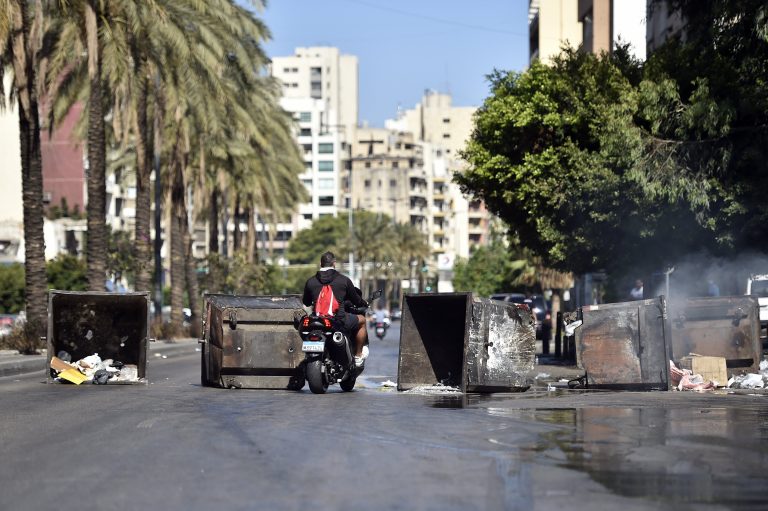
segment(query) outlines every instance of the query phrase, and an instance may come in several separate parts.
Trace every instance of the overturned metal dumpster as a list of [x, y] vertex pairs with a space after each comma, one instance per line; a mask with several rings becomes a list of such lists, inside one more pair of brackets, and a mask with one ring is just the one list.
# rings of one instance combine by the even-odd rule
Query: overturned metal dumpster
[[269, 389], [288, 389], [297, 390], [304, 386], [303, 365], [304, 358], [301, 348], [301, 341], [293, 325], [294, 315], [304, 311], [299, 295], [269, 296], [239, 296], [215, 294], [207, 294], [205, 298], [205, 304], [202, 345], [201, 382], [203, 386]]
[[523, 391], [528, 388], [535, 361], [535, 340], [534, 317], [527, 307], [474, 296], [470, 293], [405, 294], [403, 305], [398, 366], [398, 390], [409, 390], [419, 387], [443, 385], [457, 388], [463, 392], [498, 392]]
[[47, 339], [47, 357], [46, 372], [49, 384], [54, 381], [53, 371], [49, 368], [54, 357], [65, 356], [73, 362], [97, 354], [103, 360], [112, 360], [115, 366], [119, 364], [125, 375], [131, 368], [131, 378], [111, 378], [109, 383], [145, 383], [147, 355], [149, 336], [149, 293], [74, 292], [53, 290], [49, 292]]
[[760, 333], [759, 306], [756, 296], [725, 296], [723, 297], [704, 297], [692, 298], [670, 305], [670, 315], [672, 347], [672, 357], [676, 362], [690, 354], [725, 358], [728, 374], [748, 372], [757, 373], [762, 356]]
[[670, 342], [665, 298], [660, 297], [653, 299], [581, 307], [579, 317], [582, 323], [575, 331], [577, 365], [584, 370], [586, 387], [632, 390], [669, 390], [669, 378]]

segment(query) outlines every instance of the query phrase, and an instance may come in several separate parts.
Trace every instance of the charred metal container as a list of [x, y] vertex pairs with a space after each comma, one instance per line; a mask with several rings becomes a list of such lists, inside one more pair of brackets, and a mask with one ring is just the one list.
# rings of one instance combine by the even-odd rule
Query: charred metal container
[[49, 295], [48, 312], [46, 372], [49, 384], [53, 379], [48, 368], [52, 357], [62, 351], [66, 351], [74, 361], [97, 353], [103, 359], [111, 359], [136, 366], [139, 380], [135, 383], [146, 383], [147, 352], [149, 339], [149, 292], [139, 293], [77, 292], [50, 290]]
[[665, 298], [659, 297], [655, 299], [587, 306], [581, 308], [580, 318], [583, 323], [575, 330], [577, 366], [585, 370], [586, 387], [634, 390], [669, 390], [669, 378], [670, 343]]
[[458, 388], [463, 392], [499, 392], [524, 391], [530, 386], [535, 360], [535, 318], [527, 306], [476, 297], [469, 293], [405, 294], [403, 305], [398, 366], [398, 390], [408, 390], [416, 387], [442, 384]]
[[675, 361], [692, 353], [699, 355], [721, 357], [725, 358], [729, 376], [735, 373], [758, 372], [762, 353], [760, 335], [759, 305], [756, 296], [726, 296], [724, 297], [708, 297], [690, 298], [678, 304], [670, 304], [670, 312], [672, 339], [672, 356]]
[[294, 316], [303, 313], [303, 307], [299, 295], [269, 296], [239, 296], [215, 294], [207, 294], [205, 298], [205, 305], [202, 346], [201, 383], [205, 386], [272, 389], [299, 389], [304, 385], [303, 366], [304, 355], [301, 350], [301, 340], [294, 326]]

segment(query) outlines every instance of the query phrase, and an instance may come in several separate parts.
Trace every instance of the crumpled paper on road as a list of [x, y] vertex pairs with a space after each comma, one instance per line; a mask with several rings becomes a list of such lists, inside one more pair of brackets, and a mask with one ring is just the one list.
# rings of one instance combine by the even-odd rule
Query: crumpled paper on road
[[679, 390], [707, 391], [715, 389], [717, 386], [717, 382], [711, 381], [705, 381], [703, 377], [699, 374], [694, 375], [691, 370], [678, 368], [671, 359], [670, 361], [670, 377], [673, 385]]

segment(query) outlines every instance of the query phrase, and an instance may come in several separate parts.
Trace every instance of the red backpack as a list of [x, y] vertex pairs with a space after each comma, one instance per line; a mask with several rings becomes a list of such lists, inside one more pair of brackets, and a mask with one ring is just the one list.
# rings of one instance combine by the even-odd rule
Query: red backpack
[[340, 305], [333, 293], [330, 283], [323, 286], [315, 303], [315, 313], [324, 316], [334, 316]]

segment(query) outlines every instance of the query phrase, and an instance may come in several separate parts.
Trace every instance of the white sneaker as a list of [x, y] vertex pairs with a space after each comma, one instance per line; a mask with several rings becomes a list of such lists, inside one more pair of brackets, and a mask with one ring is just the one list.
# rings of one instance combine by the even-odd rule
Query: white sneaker
[[357, 367], [359, 367], [363, 366], [369, 354], [369, 347], [365, 345], [362, 349], [362, 353], [361, 356], [354, 356], [356, 368]]

